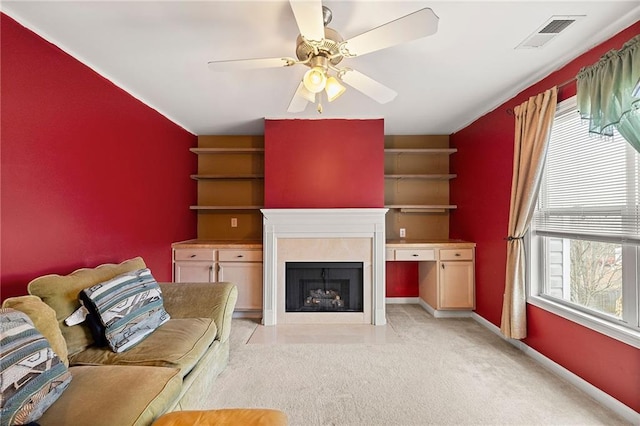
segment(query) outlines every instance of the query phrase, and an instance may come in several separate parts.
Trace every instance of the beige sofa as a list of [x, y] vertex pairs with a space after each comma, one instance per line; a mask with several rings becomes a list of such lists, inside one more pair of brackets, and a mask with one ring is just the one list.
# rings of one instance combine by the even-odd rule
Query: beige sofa
[[164, 413], [177, 410], [196, 410], [205, 407], [206, 398], [213, 392], [213, 382], [227, 364], [229, 356], [229, 339], [231, 320], [237, 297], [237, 287], [231, 283], [161, 283], [165, 308], [172, 318], [140, 343], [126, 352], [115, 353], [106, 348], [95, 347], [88, 328], [82, 324], [70, 327], [62, 322], [79, 307], [78, 296], [79, 291], [123, 273], [147, 267], [140, 257], [117, 264], [107, 264], [91, 269], [81, 269], [67, 276], [49, 275], [35, 279], [28, 286], [30, 295], [5, 300], [2, 306], [22, 310], [32, 319], [36, 327], [50, 342], [53, 349], [68, 366], [72, 376], [71, 384], [37, 422], [41, 425], [90, 425], [94, 426], [135, 425], [148, 425]]

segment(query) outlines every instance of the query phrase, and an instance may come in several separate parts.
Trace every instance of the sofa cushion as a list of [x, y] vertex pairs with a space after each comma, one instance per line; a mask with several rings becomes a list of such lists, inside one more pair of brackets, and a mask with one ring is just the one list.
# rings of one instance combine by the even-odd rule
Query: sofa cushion
[[0, 382], [1, 386], [0, 409], [0, 421], [1, 425], [26, 424], [38, 420], [42, 415], [60, 396], [70, 383], [71, 376], [66, 366], [54, 352], [46, 339], [35, 327], [27, 315], [20, 311], [9, 308], [0, 308]]
[[94, 324], [91, 328], [95, 342], [107, 344], [115, 352], [124, 352], [142, 341], [170, 318], [163, 306], [162, 291], [148, 268], [125, 273], [91, 287], [81, 290], [80, 295], [81, 301], [90, 313], [86, 319]]
[[72, 326], [65, 325], [63, 321], [79, 307], [78, 295], [81, 290], [110, 279], [123, 273], [145, 268], [146, 266], [142, 258], [138, 257], [117, 264], [106, 264], [93, 268], [80, 269], [66, 276], [52, 274], [37, 278], [29, 283], [28, 288], [29, 293], [39, 297], [56, 312], [58, 324], [66, 341], [69, 354], [75, 354], [85, 349], [93, 343], [93, 339], [87, 326], [83, 324]]
[[3, 302], [2, 307], [15, 309], [24, 313], [28, 316], [33, 323], [36, 329], [47, 339], [53, 350], [63, 363], [67, 366], [69, 365], [67, 348], [66, 343], [56, 320], [56, 312], [36, 296], [28, 295], [9, 298]]
[[170, 368], [117, 366], [74, 366], [69, 369], [73, 377], [71, 384], [57, 402], [47, 410], [38, 423], [42, 426], [90, 425], [95, 426], [134, 425], [149, 425], [175, 403], [180, 394], [182, 382], [179, 370]]
[[70, 356], [71, 365], [94, 365], [98, 364], [119, 365], [138, 365], [172, 367], [180, 369], [182, 377], [186, 376], [200, 359], [215, 339], [217, 328], [215, 324], [211, 319], [203, 318], [186, 318], [182, 319], [172, 319], [163, 325], [136, 346], [126, 352], [115, 353], [105, 348], [91, 347], [77, 354]]
[[229, 339], [232, 317], [238, 295], [238, 290], [235, 284], [228, 282], [219, 282], [217, 283], [160, 283], [163, 292], [165, 308], [172, 318], [212, 318], [218, 328], [217, 340], [224, 342]]

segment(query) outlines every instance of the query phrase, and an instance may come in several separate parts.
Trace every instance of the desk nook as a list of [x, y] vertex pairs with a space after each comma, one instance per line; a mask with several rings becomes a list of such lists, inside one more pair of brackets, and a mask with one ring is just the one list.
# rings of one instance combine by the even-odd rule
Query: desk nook
[[469, 316], [475, 307], [475, 243], [453, 240], [434, 241], [430, 240], [388, 240], [386, 244], [386, 261], [400, 262], [405, 261], [417, 261], [419, 265], [419, 304], [436, 317]]

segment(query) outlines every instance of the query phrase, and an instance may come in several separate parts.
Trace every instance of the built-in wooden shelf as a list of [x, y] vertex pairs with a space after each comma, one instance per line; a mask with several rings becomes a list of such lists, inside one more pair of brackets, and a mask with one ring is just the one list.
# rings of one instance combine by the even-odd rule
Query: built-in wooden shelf
[[196, 205], [194, 206], [190, 206], [190, 210], [255, 210], [262, 209], [264, 206], [257, 205], [253, 205], [231, 206], [200, 206]]
[[450, 203], [450, 185], [457, 176], [453, 174], [450, 165], [452, 155], [458, 153], [458, 148], [451, 147], [448, 135], [386, 135], [384, 147], [384, 203], [388, 211], [385, 217], [386, 233], [388, 239], [399, 239], [403, 229], [406, 231], [404, 235], [413, 239], [446, 239], [449, 234], [449, 213], [454, 211], [458, 207]]
[[439, 180], [449, 180], [457, 177], [457, 174], [385, 174], [385, 179], [418, 179]]
[[190, 148], [190, 151], [196, 154], [232, 154], [255, 153], [259, 153], [264, 152], [264, 148]]
[[195, 214], [197, 221], [197, 238], [203, 240], [220, 240], [240, 242], [247, 240], [262, 240], [262, 216], [260, 211], [264, 206], [264, 159], [265, 155], [264, 136], [258, 135], [199, 135], [197, 146], [188, 148], [191, 153], [197, 156], [197, 171], [193, 171], [190, 177], [197, 186], [197, 200], [188, 208]]
[[405, 213], [436, 213], [449, 211], [457, 208], [457, 205], [385, 205], [386, 208], [397, 209]]
[[225, 179], [260, 179], [264, 178], [264, 174], [227, 174], [229, 175], [223, 174], [196, 174], [189, 176], [195, 180], [202, 180]]
[[457, 148], [387, 148], [383, 150], [385, 153], [396, 154], [404, 154], [402, 153], [411, 154], [452, 154], [457, 152]]

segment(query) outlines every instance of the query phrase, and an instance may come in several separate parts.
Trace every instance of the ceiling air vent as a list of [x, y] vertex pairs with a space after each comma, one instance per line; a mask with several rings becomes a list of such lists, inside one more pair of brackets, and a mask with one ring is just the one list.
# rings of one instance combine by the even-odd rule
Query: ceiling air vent
[[577, 15], [575, 16], [553, 16], [542, 25], [532, 34], [517, 46], [516, 49], [537, 48], [542, 47], [577, 20], [585, 16], [583, 15]]

